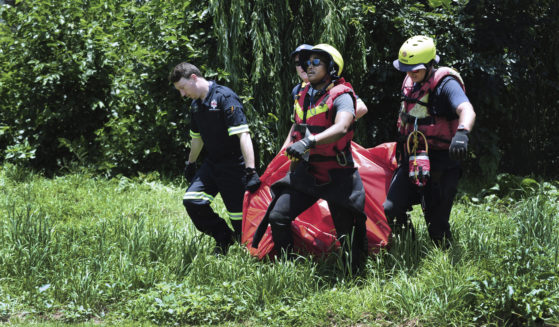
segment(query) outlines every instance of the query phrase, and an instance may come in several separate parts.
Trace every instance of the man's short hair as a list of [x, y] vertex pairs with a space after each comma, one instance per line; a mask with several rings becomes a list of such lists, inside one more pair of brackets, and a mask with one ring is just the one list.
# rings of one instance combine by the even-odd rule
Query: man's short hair
[[168, 77], [168, 79], [171, 83], [175, 83], [177, 82], [182, 78], [188, 79], [193, 74], [197, 75], [195, 76], [203, 77], [199, 69], [195, 66], [191, 64], [186, 62], [182, 62], [174, 67], [174, 68], [170, 73]]

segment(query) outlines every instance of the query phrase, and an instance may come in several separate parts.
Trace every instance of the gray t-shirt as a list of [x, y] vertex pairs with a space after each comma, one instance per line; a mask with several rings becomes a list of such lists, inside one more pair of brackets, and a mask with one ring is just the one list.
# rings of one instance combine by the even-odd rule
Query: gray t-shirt
[[[355, 118], [355, 111], [354, 102], [352, 97], [349, 93], [345, 93], [335, 98], [333, 104], [333, 108], [334, 112], [348, 112], [352, 114]], [[308, 96], [314, 97], [314, 95], [317, 91], [311, 87], [309, 87]]]

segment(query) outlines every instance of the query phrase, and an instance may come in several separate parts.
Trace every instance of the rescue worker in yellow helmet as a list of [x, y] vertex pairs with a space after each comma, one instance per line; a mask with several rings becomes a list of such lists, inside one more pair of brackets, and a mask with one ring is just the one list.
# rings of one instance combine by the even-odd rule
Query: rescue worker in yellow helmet
[[273, 199], [254, 239], [253, 246], [257, 247], [261, 237], [270, 222], [275, 253], [289, 255], [293, 249], [293, 238], [291, 230], [291, 222], [301, 213], [311, 206], [320, 198], [327, 200], [338, 238], [345, 253], [351, 251], [352, 255], [343, 257], [351, 262], [352, 271], [357, 271], [367, 257], [367, 244], [364, 208], [365, 193], [361, 179], [354, 164], [350, 148], [355, 120], [355, 96], [352, 86], [341, 77], [345, 65], [342, 56], [332, 45], [320, 44], [309, 50], [304, 50], [299, 53], [299, 60], [309, 79], [309, 83], [296, 95], [293, 114], [294, 126], [291, 134], [292, 144], [287, 147], [286, 154], [292, 160], [290, 172], [282, 179], [272, 185]]
[[[300, 83], [293, 87], [291, 94], [294, 100], [296, 99], [298, 95], [304, 88], [309, 82], [308, 77], [306, 71], [302, 67], [303, 64], [299, 57], [300, 52], [306, 50], [311, 50], [314, 46], [307, 44], [300, 44], [295, 50], [291, 52], [290, 57], [294, 64], [298, 76], [301, 80]], [[363, 116], [368, 112], [368, 108], [361, 98], [356, 95], [357, 100], [356, 103], [356, 111], [355, 115], [357, 120]], [[293, 124], [281, 148], [282, 150], [286, 148], [291, 142], [291, 134], [292, 134], [294, 125]]]
[[[449, 246], [452, 237], [449, 222], [449, 218], [461, 173], [460, 161], [466, 160], [470, 133], [474, 125], [476, 115], [472, 105], [465, 93], [465, 87], [461, 76], [453, 69], [446, 67], [435, 67], [439, 60], [433, 39], [426, 36], [414, 36], [404, 42], [393, 65], [398, 70], [406, 73], [401, 90], [401, 107], [397, 124], [399, 135], [399, 166], [395, 172], [384, 205], [385, 214], [394, 232], [398, 233], [404, 230], [410, 230], [414, 233], [413, 228], [407, 214], [413, 204], [421, 203], [430, 238], [438, 245], [445, 248]], [[410, 163], [417, 154], [404, 145], [411, 134], [425, 136], [427, 145], [423, 153], [428, 157], [425, 169], [412, 172], [410, 166], [416, 162]], [[423, 179], [422, 183], [411, 183], [410, 178], [418, 178], [417, 174], [421, 174]]]

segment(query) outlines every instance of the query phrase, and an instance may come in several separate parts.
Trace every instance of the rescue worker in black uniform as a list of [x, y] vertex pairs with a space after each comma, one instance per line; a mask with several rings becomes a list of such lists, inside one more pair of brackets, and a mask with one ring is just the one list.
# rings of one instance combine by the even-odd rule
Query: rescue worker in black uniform
[[355, 119], [355, 109], [356, 97], [350, 84], [340, 77], [344, 63], [341, 54], [329, 44], [319, 44], [308, 50], [299, 51], [299, 60], [306, 71], [310, 83], [303, 88], [296, 97], [294, 105], [294, 123], [291, 136], [293, 143], [287, 147], [286, 152], [291, 161], [290, 172], [282, 179], [272, 185], [273, 199], [264, 218], [257, 231], [253, 240], [253, 246], [257, 247], [265, 229], [270, 223], [275, 252], [289, 255], [293, 249], [292, 221], [301, 213], [311, 206], [320, 198], [327, 201], [346, 262], [350, 262], [353, 272], [357, 271], [365, 261], [367, 256], [366, 217], [364, 210], [365, 193], [361, 179], [352, 159], [351, 144]]
[[[240, 240], [242, 228], [242, 207], [245, 189], [254, 192], [260, 186], [260, 180], [255, 168], [254, 152], [247, 122], [242, 104], [238, 96], [231, 89], [204, 78], [196, 66], [184, 62], [179, 64], [171, 71], [169, 78], [182, 97], [193, 99], [190, 110], [191, 120], [191, 147], [185, 170], [185, 176], [190, 183], [183, 198], [183, 203], [188, 214], [198, 230], [213, 237], [216, 242], [215, 253], [225, 254], [235, 240]], [[221, 217], [209, 206], [219, 192], [228, 212], [229, 219], [233, 227], [233, 232]], [[206, 157], [200, 168], [196, 171], [196, 161], [203, 147], [206, 149]]]
[[[425, 36], [415, 36], [405, 41], [400, 49], [398, 59], [392, 63], [397, 70], [407, 73], [402, 88], [402, 103], [398, 121], [400, 158], [398, 167], [394, 174], [384, 205], [385, 214], [395, 234], [408, 230], [415, 236], [413, 227], [407, 213], [413, 204], [421, 203], [430, 238], [438, 245], [447, 248], [452, 238], [449, 222], [449, 218], [461, 173], [460, 160], [466, 159], [468, 147], [469, 133], [473, 128], [476, 116], [472, 105], [466, 95], [463, 80], [456, 71], [447, 67], [434, 67], [439, 61], [433, 39]], [[426, 152], [431, 171], [419, 171], [410, 174], [410, 156], [416, 153], [408, 153], [407, 140], [414, 131], [419, 131], [425, 136], [428, 150]], [[415, 164], [412, 156], [411, 165]]]

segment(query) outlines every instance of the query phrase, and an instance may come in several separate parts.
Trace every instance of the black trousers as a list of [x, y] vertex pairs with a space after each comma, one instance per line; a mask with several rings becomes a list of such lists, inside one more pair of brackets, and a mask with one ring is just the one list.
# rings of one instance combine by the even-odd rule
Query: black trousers
[[[280, 254], [282, 251], [291, 252], [293, 247], [293, 236], [291, 230], [291, 224], [294, 219], [317, 201], [320, 197], [307, 194], [285, 186], [280, 193], [276, 195], [277, 199], [269, 214], [269, 222], [271, 227], [275, 250]], [[352, 255], [351, 262], [352, 268], [358, 268], [365, 261], [367, 254], [366, 221], [366, 216], [353, 210], [335, 203], [328, 202], [328, 204], [336, 231], [337, 237], [345, 253], [351, 251]]]
[[[189, 216], [198, 230], [213, 237], [219, 246], [225, 246], [231, 243], [234, 238], [240, 240], [242, 225], [242, 208], [245, 189], [244, 163], [239, 161], [226, 161], [218, 163], [214, 163], [206, 159], [199, 169], [198, 169], [192, 182], [188, 188], [183, 198], [183, 203]], [[212, 210], [211, 204], [218, 193], [220, 194], [227, 210], [228, 217], [235, 231], [231, 231], [224, 219]]]
[[413, 228], [407, 214], [413, 204], [422, 204], [422, 207], [430, 238], [437, 243], [440, 243], [443, 239], [450, 240], [452, 235], [450, 229], [449, 218], [457, 190], [458, 181], [461, 175], [461, 170], [460, 166], [456, 164], [443, 166], [432, 161], [431, 166], [436, 169], [431, 170], [431, 177], [426, 186], [421, 189], [412, 183], [408, 175], [408, 165], [401, 165], [395, 172], [388, 191], [387, 198], [383, 205], [386, 217], [391, 227], [396, 233], [402, 230], [402, 227], [414, 229]]

